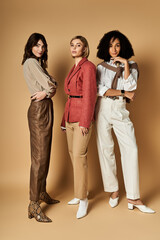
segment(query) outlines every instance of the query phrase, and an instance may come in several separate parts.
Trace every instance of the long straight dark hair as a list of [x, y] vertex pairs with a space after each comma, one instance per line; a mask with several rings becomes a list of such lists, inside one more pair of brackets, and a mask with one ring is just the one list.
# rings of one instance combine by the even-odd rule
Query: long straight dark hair
[[32, 51], [32, 49], [38, 42], [40, 40], [42, 41], [45, 47], [45, 50], [41, 58], [40, 57], [41, 63], [41, 65], [44, 70], [47, 68], [48, 51], [48, 46], [45, 38], [42, 34], [38, 33], [33, 33], [29, 38], [25, 46], [24, 53], [23, 57], [22, 64], [23, 65], [25, 61], [29, 58], [36, 58]]

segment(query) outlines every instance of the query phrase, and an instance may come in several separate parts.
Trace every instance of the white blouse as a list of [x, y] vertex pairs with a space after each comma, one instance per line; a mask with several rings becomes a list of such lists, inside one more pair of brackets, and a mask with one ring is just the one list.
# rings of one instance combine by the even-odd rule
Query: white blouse
[[[98, 92], [98, 96], [103, 96], [108, 89], [111, 89], [112, 82], [116, 74], [114, 71], [107, 69], [101, 65], [98, 65], [97, 68], [97, 78]], [[122, 76], [119, 78], [118, 79], [117, 86], [117, 90], [134, 91], [137, 87], [138, 71], [135, 69], [130, 69], [130, 74], [127, 79], [124, 79], [124, 71], [122, 72]], [[114, 67], [117, 67], [116, 64], [113, 64], [113, 59], [106, 63]], [[118, 66], [123, 67], [124, 67], [124, 64], [122, 63]], [[129, 61], [129, 65], [130, 64], [134, 63], [134, 61]]]

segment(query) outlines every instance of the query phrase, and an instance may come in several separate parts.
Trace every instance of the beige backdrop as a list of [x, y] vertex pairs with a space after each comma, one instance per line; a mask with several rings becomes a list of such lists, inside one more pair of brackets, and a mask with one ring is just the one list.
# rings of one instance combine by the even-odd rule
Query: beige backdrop
[[[1, 15], [1, 39], [1, 89], [0, 96], [1, 100], [0, 135], [1, 156], [0, 181], [1, 194], [0, 235], [2, 240], [39, 239], [53, 237], [59, 240], [64, 239], [87, 239], [103, 240], [107, 238], [131, 239], [160, 240], [160, 231], [158, 225], [160, 221], [160, 191], [160, 149], [159, 145], [160, 121], [160, 96], [159, 91], [160, 87], [159, 46], [160, 35], [159, 28], [159, 9], [160, 5], [158, 0], [136, 0], [132, 1], [126, 0], [116, 0], [112, 1], [100, 0], [75, 1], [69, 0], [31, 0], [6, 0], [2, 2]], [[72, 170], [67, 150], [65, 134], [59, 129], [66, 99], [63, 87], [65, 78], [73, 64], [69, 49], [69, 41], [75, 35], [79, 34], [85, 36], [89, 42], [91, 53], [88, 59], [97, 65], [101, 60], [96, 58], [96, 49], [100, 39], [104, 33], [115, 29], [119, 30], [128, 36], [132, 43], [135, 53], [134, 60], [138, 63], [140, 70], [140, 75], [136, 100], [128, 106], [135, 126], [137, 141], [139, 148], [140, 184], [142, 200], [158, 212], [153, 215], [146, 215], [136, 211], [128, 211], [120, 165], [120, 156], [117, 143], [115, 147], [117, 157], [118, 173], [120, 184], [121, 198], [119, 206], [112, 210], [108, 205], [109, 194], [103, 193], [103, 189], [99, 165], [94, 131], [90, 142], [88, 158], [89, 164], [89, 181], [90, 203], [88, 216], [80, 220], [75, 219], [77, 207], [67, 206], [67, 202], [73, 195]], [[27, 120], [27, 112], [30, 101], [29, 94], [23, 75], [21, 64], [24, 46], [29, 36], [34, 32], [39, 32], [45, 35], [49, 46], [49, 73], [57, 79], [59, 85], [57, 93], [53, 100], [55, 115], [52, 150], [51, 162], [48, 180], [48, 190], [51, 195], [61, 200], [60, 204], [48, 208], [44, 204], [44, 210], [53, 220], [52, 224], [40, 224], [33, 220], [27, 220], [28, 189], [30, 160], [29, 135]]]

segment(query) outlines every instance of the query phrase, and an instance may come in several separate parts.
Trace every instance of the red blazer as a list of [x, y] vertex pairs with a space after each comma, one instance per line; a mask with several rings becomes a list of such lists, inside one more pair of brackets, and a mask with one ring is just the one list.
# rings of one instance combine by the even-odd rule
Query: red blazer
[[63, 117], [61, 126], [65, 128], [65, 121], [70, 122], [79, 122], [79, 126], [89, 128], [90, 125], [94, 118], [94, 112], [96, 100], [97, 91], [96, 78], [96, 69], [95, 65], [86, 58], [83, 58], [75, 68], [75, 64], [73, 67], [66, 78], [65, 81], [64, 89], [67, 95], [78, 96], [82, 96], [82, 98], [68, 98], [68, 100], [65, 106], [65, 111]]

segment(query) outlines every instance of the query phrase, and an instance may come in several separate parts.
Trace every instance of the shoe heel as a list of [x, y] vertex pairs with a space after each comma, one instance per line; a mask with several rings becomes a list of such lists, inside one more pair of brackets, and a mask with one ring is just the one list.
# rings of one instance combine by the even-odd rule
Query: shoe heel
[[31, 219], [34, 217], [31, 213], [28, 213], [28, 218]]
[[134, 204], [128, 203], [128, 208], [129, 210], [133, 210], [134, 206], [132, 205]]

